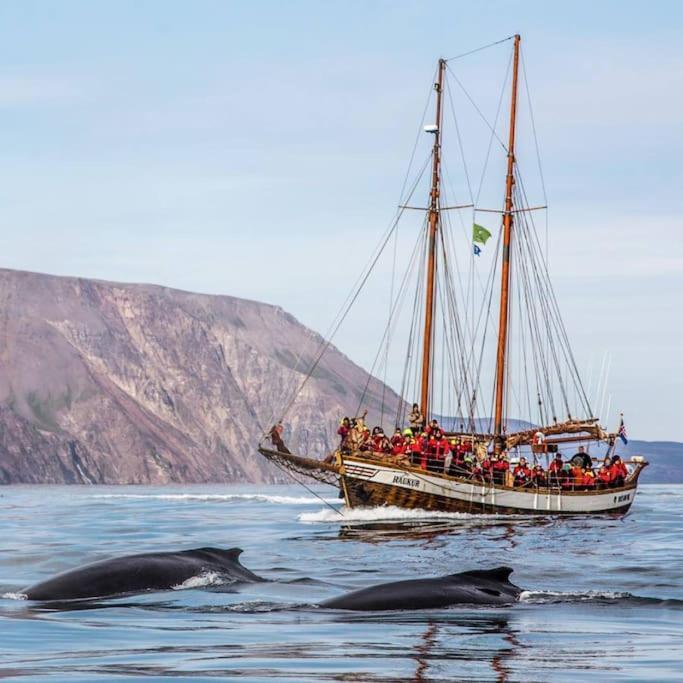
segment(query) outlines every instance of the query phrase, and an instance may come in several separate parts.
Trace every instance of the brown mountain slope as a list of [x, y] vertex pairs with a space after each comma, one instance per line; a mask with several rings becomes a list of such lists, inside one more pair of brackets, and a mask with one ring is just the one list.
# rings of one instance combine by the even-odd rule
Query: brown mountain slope
[[[322, 339], [278, 307], [230, 297], [194, 294], [152, 285], [121, 284], [0, 269], [0, 482], [46, 483], [130, 483], [274, 481], [284, 478], [254, 452], [260, 434], [304, 375], [293, 370], [300, 353], [306, 370]], [[290, 444], [303, 453], [329, 451], [338, 416], [354, 412], [368, 375], [333, 347], [329, 349], [288, 417], [300, 442]], [[367, 407], [376, 409], [383, 385], [372, 379]], [[388, 391], [390, 405], [396, 406], [397, 397]]]

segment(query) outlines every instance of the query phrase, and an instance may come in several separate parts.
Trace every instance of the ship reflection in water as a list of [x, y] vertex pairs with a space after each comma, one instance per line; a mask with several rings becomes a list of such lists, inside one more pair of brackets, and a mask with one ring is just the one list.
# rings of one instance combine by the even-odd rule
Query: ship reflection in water
[[404, 615], [389, 615], [347, 618], [342, 621], [366, 624], [371, 633], [379, 623], [388, 621], [393, 625], [413, 628], [417, 625], [414, 644], [406, 645], [406, 656], [415, 662], [415, 670], [411, 673], [406, 671], [404, 680], [416, 683], [447, 679], [449, 671], [459, 671], [458, 680], [467, 680], [475, 678], [483, 665], [488, 667], [495, 681], [508, 681], [512, 671], [506, 666], [506, 662], [514, 657], [520, 644], [506, 614], [497, 611], [491, 614], [471, 612], [460, 612], [424, 618]]
[[551, 518], [525, 518], [514, 524], [509, 518], [498, 517], [482, 518], [463, 521], [456, 521], [445, 519], [402, 521], [372, 521], [341, 525], [338, 532], [339, 538], [370, 543], [380, 543], [390, 540], [421, 540], [439, 542], [439, 538], [444, 535], [466, 535], [472, 533], [481, 533], [484, 528], [488, 538], [498, 538], [514, 547], [520, 527], [539, 527], [550, 526], [556, 522]]

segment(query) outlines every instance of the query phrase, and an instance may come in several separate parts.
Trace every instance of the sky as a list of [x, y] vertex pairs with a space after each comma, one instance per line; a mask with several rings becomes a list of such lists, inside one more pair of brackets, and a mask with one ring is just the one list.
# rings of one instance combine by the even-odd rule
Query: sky
[[[6, 0], [0, 4], [0, 263], [1, 267], [132, 282], [151, 282], [194, 291], [237, 296], [278, 304], [315, 330], [325, 333], [367, 258], [393, 217], [438, 57], [456, 55], [520, 32], [538, 140], [548, 206], [549, 254], [554, 284], [580, 368], [598, 367], [610, 357], [608, 426], [614, 428], [623, 411], [631, 438], [683, 440], [683, 422], [679, 414], [683, 384], [683, 234], [680, 201], [683, 190], [683, 5], [677, 2], [208, 2], [135, 1], [99, 2]], [[464, 59], [462, 75], [492, 114], [509, 54], [509, 43]], [[377, 350], [359, 331], [386, 315], [379, 291], [388, 279], [384, 270], [354, 324], [334, 338], [337, 347], [368, 369]], [[523, 141], [520, 129], [520, 156], [527, 176], [536, 171], [533, 143]], [[467, 146], [482, 150], [486, 140], [481, 131], [466, 135]], [[495, 161], [490, 182], [502, 182], [500, 162]], [[534, 184], [531, 194], [543, 204], [542, 185]]]

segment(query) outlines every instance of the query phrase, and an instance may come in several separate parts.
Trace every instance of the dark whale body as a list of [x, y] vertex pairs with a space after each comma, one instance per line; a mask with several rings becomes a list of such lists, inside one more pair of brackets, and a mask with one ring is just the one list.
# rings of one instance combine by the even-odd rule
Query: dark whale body
[[224, 549], [207, 547], [176, 552], [166, 552], [132, 555], [100, 561], [67, 571], [22, 590], [29, 600], [50, 601], [77, 600], [142, 592], [152, 590], [166, 590], [178, 586], [189, 579], [212, 571], [228, 581], [243, 582], [265, 581], [240, 564], [239, 556], [242, 552], [240, 548]]
[[469, 571], [435, 578], [408, 580], [382, 584], [351, 592], [345, 595], [322, 602], [321, 607], [336, 609], [366, 611], [430, 609], [460, 604], [491, 605], [505, 605], [517, 601], [522, 589], [509, 582], [509, 577], [513, 570], [507, 567], [499, 567], [494, 569]]

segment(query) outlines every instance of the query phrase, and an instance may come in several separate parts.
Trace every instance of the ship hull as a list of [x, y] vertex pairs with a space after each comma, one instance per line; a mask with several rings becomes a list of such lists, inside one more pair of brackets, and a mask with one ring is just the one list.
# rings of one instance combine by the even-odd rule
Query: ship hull
[[401, 508], [477, 514], [538, 515], [622, 514], [628, 511], [636, 495], [639, 469], [624, 487], [612, 489], [584, 491], [567, 491], [552, 487], [544, 488], [522, 489], [443, 476], [414, 468], [405, 468], [377, 462], [344, 457], [341, 484], [346, 503], [350, 507], [396, 506]]

